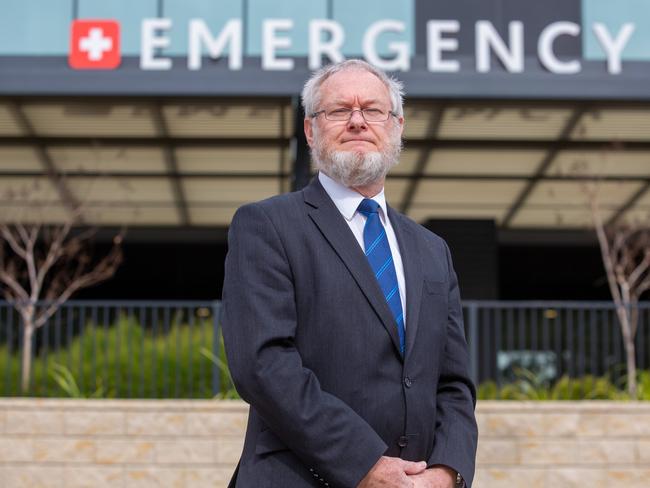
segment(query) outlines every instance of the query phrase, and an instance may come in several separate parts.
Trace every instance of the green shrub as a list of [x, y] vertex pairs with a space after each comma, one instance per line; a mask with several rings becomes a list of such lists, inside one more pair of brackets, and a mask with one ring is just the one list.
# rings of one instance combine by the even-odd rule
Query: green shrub
[[[561, 376], [554, 384], [540, 383], [529, 372], [524, 370], [516, 372], [517, 380], [499, 387], [494, 381], [488, 381], [479, 385], [477, 394], [479, 399], [484, 400], [630, 400], [629, 396], [622, 385], [615, 385], [608, 376], [598, 377], [588, 375], [578, 378], [571, 378], [567, 376]], [[639, 400], [650, 400], [650, 371], [640, 371], [639, 376]]]
[[638, 377], [639, 375], [638, 382], [638, 395], [640, 400], [650, 400], [650, 371], [640, 371]]
[[[83, 333], [74, 338], [66, 348], [57, 351], [41, 352], [34, 358], [32, 367], [33, 375], [30, 396], [56, 397], [77, 396], [81, 397], [100, 396], [108, 398], [213, 398], [212, 379], [215, 372], [219, 375], [220, 390], [216, 395], [225, 398], [237, 398], [226, 364], [217, 368], [211, 359], [202, 354], [202, 350], [213, 351], [213, 325], [211, 319], [197, 319], [192, 327], [174, 320], [167, 333], [154, 333], [144, 328], [132, 317], [121, 316], [114, 324], [106, 328], [87, 323]], [[20, 356], [14, 352], [9, 354], [4, 345], [0, 350], [0, 394], [7, 396], [20, 396]], [[223, 340], [220, 336], [218, 343], [220, 358], [225, 358]]]

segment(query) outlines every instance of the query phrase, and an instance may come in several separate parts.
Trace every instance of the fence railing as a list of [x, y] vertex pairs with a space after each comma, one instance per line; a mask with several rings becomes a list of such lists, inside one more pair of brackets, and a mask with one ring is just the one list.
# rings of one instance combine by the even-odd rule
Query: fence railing
[[[513, 380], [518, 368], [526, 369], [541, 381], [551, 382], [564, 375], [571, 377], [581, 377], [587, 374], [599, 376], [607, 374], [616, 383], [625, 375], [625, 350], [614, 304], [609, 302], [515, 301], [467, 301], [463, 304], [466, 335], [470, 351], [472, 376], [475, 382], [480, 383], [487, 380], [493, 380], [500, 384]], [[635, 341], [637, 366], [641, 369], [650, 367], [650, 302], [639, 303], [638, 328]]]
[[[32, 363], [29, 395], [59, 396], [65, 393], [60, 383], [73, 377], [77, 388], [87, 396], [96, 395], [124, 398], [209, 398], [228, 387], [228, 375], [220, 363], [224, 357], [218, 322], [220, 301], [67, 301], [31, 339]], [[10, 303], [0, 301], [0, 396], [21, 395], [22, 355], [25, 346], [20, 318]]]
[[[217, 394], [225, 397], [234, 394], [227, 370], [219, 325], [220, 301], [70, 301], [64, 304], [45, 325], [37, 330], [31, 341], [30, 389], [26, 392], [21, 391], [22, 357], [25, 348], [21, 320], [11, 303], [0, 302], [0, 396], [22, 395], [59, 396], [68, 394], [71, 380], [80, 394], [124, 398], [210, 398]], [[466, 335], [471, 357], [471, 373], [476, 383], [493, 380], [500, 384], [511, 381], [519, 368], [524, 368], [542, 380], [551, 382], [563, 375], [574, 377], [609, 374], [615, 382], [624, 375], [625, 354], [614, 307], [611, 302], [543, 302], [467, 301], [463, 304]], [[636, 355], [639, 368], [650, 368], [650, 302], [639, 304], [639, 321], [636, 339]]]

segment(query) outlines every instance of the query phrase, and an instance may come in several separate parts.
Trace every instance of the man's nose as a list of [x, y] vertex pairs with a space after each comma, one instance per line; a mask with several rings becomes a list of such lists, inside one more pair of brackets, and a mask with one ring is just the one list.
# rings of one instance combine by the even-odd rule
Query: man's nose
[[354, 128], [365, 127], [367, 123], [363, 116], [362, 111], [357, 109], [352, 111], [350, 117], [348, 121], [348, 128]]

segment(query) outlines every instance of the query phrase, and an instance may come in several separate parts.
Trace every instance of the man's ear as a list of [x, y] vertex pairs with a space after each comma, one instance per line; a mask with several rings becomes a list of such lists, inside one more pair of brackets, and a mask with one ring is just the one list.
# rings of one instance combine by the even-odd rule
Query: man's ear
[[313, 129], [312, 124], [315, 120], [312, 118], [307, 118], [307, 116], [304, 120], [304, 130], [308, 145], [311, 147], [312, 146], [313, 138]]

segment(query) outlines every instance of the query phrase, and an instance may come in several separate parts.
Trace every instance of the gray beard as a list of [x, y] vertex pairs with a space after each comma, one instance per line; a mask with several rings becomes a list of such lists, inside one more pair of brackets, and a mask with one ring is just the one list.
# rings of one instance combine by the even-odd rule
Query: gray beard
[[311, 150], [313, 163], [317, 169], [347, 187], [360, 187], [375, 183], [384, 179], [390, 169], [398, 163], [401, 150], [401, 143], [399, 136], [389, 143], [383, 151], [366, 152], [340, 151], [327, 151], [323, 146], [315, 131], [314, 136], [316, 140], [315, 147]]

